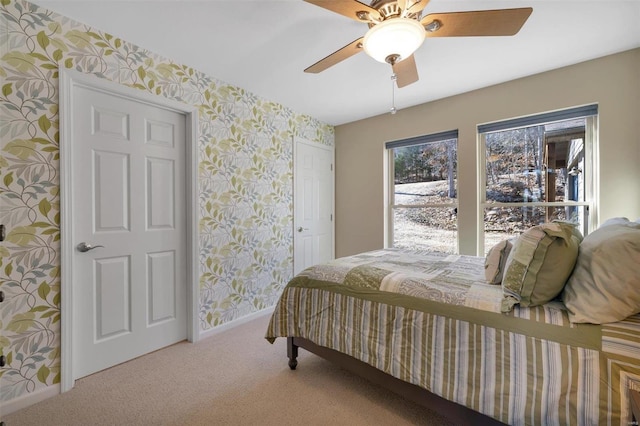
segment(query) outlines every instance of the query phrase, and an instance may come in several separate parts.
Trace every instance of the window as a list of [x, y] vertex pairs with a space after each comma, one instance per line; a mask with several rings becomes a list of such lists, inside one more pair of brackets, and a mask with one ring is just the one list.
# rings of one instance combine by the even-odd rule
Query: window
[[457, 200], [456, 196], [457, 162], [457, 140], [458, 134], [457, 130], [386, 143], [388, 158], [388, 180], [389, 184], [387, 218], [386, 246], [408, 249], [457, 253], [458, 249], [457, 232]]
[[490, 248], [500, 240], [518, 235], [532, 226], [554, 220], [562, 220], [576, 223], [583, 235], [587, 234], [595, 220], [594, 208], [595, 192], [594, 178], [595, 170], [594, 152], [597, 118], [597, 105], [577, 108], [479, 126], [481, 162], [480, 170], [484, 170], [480, 200], [480, 214], [485, 223], [481, 230], [480, 245], [486, 254]]

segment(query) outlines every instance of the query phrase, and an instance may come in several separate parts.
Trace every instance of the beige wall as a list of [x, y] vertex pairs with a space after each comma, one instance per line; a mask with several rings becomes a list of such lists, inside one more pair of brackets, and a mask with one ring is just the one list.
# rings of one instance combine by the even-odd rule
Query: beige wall
[[640, 48], [524, 78], [402, 110], [395, 115], [387, 114], [336, 127], [336, 256], [343, 256], [383, 247], [384, 208], [383, 195], [384, 145], [386, 141], [455, 129], [459, 129], [458, 164], [458, 176], [460, 253], [476, 255], [477, 238], [476, 234], [477, 208], [476, 125], [483, 123], [593, 103], [599, 103], [600, 200], [599, 205], [600, 222], [614, 216], [626, 216], [632, 219], [640, 218]]

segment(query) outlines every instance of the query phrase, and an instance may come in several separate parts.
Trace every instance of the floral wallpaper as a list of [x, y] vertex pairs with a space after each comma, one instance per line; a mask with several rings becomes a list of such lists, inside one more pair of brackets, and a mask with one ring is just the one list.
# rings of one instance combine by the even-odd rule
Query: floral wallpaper
[[175, 63], [111, 35], [94, 29], [22, 0], [0, 0], [0, 220], [8, 229], [6, 240], [0, 247], [0, 288], [6, 295], [0, 314], [0, 348], [8, 363], [0, 372], [0, 401], [7, 401], [60, 382], [60, 249], [58, 75], [60, 68], [74, 69], [198, 107], [200, 117], [199, 156], [200, 299], [199, 318], [201, 330], [205, 330], [273, 305], [292, 272], [292, 137], [297, 136], [322, 144], [334, 145], [333, 127], [225, 83], [187, 66]]

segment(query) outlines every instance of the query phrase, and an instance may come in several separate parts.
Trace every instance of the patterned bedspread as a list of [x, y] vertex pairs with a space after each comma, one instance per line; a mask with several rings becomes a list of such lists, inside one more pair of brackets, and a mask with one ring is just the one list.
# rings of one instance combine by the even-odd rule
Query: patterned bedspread
[[343, 284], [349, 286], [395, 293], [456, 305], [473, 307], [494, 312], [501, 312], [502, 287], [486, 283], [484, 272], [484, 259], [478, 257], [426, 252], [404, 251], [396, 249], [388, 249], [369, 252], [339, 259], [307, 269], [301, 273], [310, 279]]
[[307, 269], [294, 278], [285, 289], [271, 319], [265, 338], [271, 341], [278, 337], [297, 336], [350, 355], [402, 380], [418, 385], [442, 397], [469, 407], [508, 424], [583, 425], [603, 424], [629, 425], [631, 421], [629, 406], [629, 389], [640, 389], [640, 316], [604, 326], [571, 324], [562, 304], [555, 302], [536, 308], [516, 308], [509, 314], [500, 313], [501, 289], [484, 282], [483, 258], [412, 252], [388, 249], [347, 257]]

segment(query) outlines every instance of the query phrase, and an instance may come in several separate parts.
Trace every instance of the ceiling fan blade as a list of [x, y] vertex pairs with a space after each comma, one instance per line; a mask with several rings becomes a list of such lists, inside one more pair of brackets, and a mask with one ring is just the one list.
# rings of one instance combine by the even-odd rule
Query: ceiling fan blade
[[419, 78], [414, 56], [412, 55], [402, 61], [396, 63], [392, 65], [393, 71], [396, 75], [396, 83], [399, 89], [417, 81]]
[[356, 0], [304, 0], [307, 2], [334, 12], [355, 20], [360, 22], [381, 21], [382, 17], [377, 10]]
[[[516, 34], [524, 24], [532, 12], [532, 8], [518, 8], [514, 9], [508, 9], [477, 11], [445, 13], [436, 13], [425, 16], [421, 21], [427, 30], [426, 37], [433, 37], [483, 36], [511, 36]], [[433, 28], [437, 27], [436, 31], [432, 31], [429, 27]]]
[[362, 46], [363, 36], [317, 62], [304, 70], [307, 73], [318, 73], [362, 51]]

